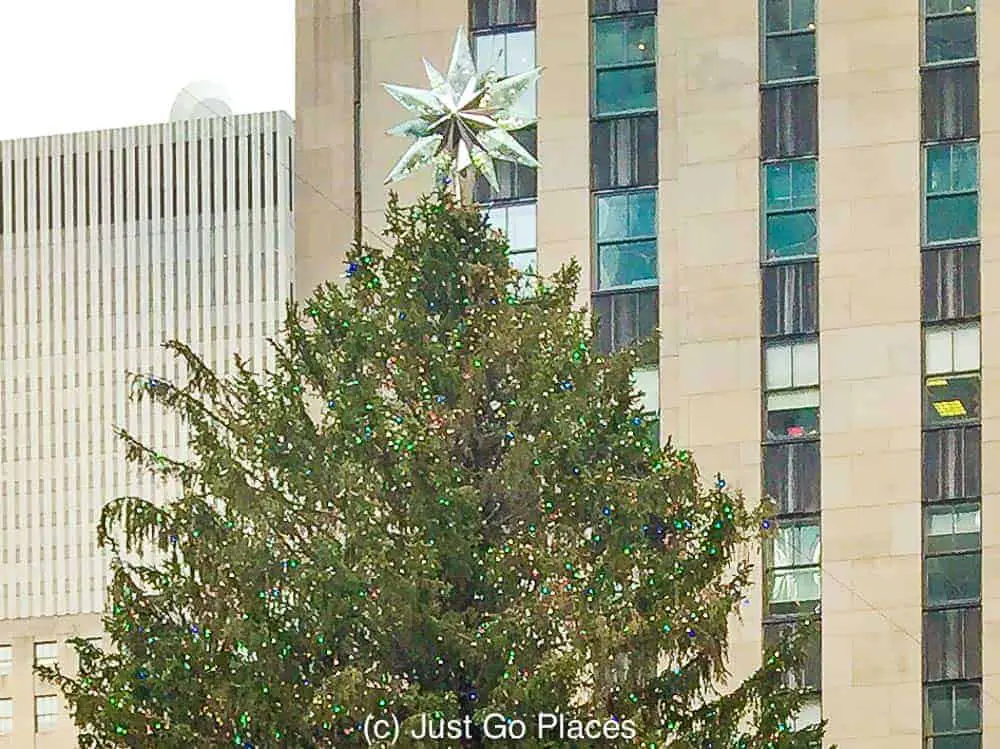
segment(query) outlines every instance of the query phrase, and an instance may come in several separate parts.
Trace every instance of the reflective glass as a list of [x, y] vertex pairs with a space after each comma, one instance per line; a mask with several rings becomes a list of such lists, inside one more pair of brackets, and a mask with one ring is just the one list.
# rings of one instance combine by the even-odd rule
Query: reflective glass
[[817, 232], [815, 211], [804, 211], [802, 212], [771, 215], [766, 218], [767, 248], [767, 257], [772, 258], [786, 258], [816, 254], [817, 246]]
[[655, 66], [598, 71], [596, 75], [596, 104], [597, 114], [611, 114], [656, 109]]
[[977, 553], [926, 557], [925, 562], [927, 603], [933, 605], [974, 600], [979, 599], [981, 584], [981, 555]]
[[976, 17], [974, 13], [926, 19], [926, 27], [925, 55], [927, 63], [934, 63], [955, 60], [974, 59], [976, 55]]
[[816, 53], [815, 34], [811, 32], [793, 35], [767, 38], [765, 54], [766, 80], [773, 81], [809, 77], [816, 75]]
[[616, 244], [603, 244], [598, 246], [598, 288], [607, 288], [630, 285], [655, 280], [657, 276], [657, 249], [655, 241], [635, 242]]
[[927, 199], [926, 233], [928, 242], [934, 242], [974, 238], [978, 235], [978, 194], [972, 194], [931, 197]]

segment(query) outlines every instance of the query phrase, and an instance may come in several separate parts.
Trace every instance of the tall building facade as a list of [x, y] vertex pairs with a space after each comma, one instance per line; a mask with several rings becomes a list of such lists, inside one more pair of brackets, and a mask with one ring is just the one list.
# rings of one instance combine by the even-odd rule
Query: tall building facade
[[182, 340], [219, 370], [227, 370], [236, 351], [258, 368], [273, 365], [273, 354], [265, 339], [279, 331], [293, 276], [292, 172], [293, 126], [288, 114], [271, 112], [0, 142], [0, 747], [75, 747], [73, 727], [56, 689], [33, 676], [33, 664], [58, 662], [64, 669], [76, 668], [68, 637], [101, 637], [108, 562], [96, 544], [96, 527], [104, 502], [126, 494], [155, 499], [169, 490], [126, 463], [114, 429], [118, 426], [169, 455], [183, 455], [187, 445], [181, 423], [129, 398], [127, 374], [153, 374], [178, 381], [183, 374], [176, 359], [160, 346], [169, 339]]
[[[1000, 744], [1000, 650], [991, 634], [1000, 634], [1000, 525], [988, 523], [1000, 482], [1000, 404], [1000, 296], [1000, 209], [1000, 128], [1000, 25], [1000, 8], [973, 0], [738, 0], [712, 6], [691, 0], [298, 0], [297, 105], [299, 174], [310, 186], [296, 195], [298, 292], [342, 275], [343, 248], [356, 239], [378, 243], [387, 193], [382, 183], [401, 147], [384, 133], [402, 114], [380, 83], [422, 86], [421, 55], [444, 67], [457, 26], [469, 28], [475, 52], [511, 72], [536, 64], [545, 68], [534, 99], [540, 122], [521, 136], [541, 160], [537, 175], [507, 168], [498, 194], [477, 190], [477, 198], [511, 236], [514, 263], [531, 262], [548, 274], [573, 257], [584, 269], [579, 301], [600, 316], [600, 347], [612, 351], [658, 327], [660, 336], [653, 377], [662, 434], [693, 451], [705, 475], [718, 473], [753, 501], [765, 493], [777, 503], [776, 536], [761, 552], [756, 591], [732, 633], [731, 656], [736, 677], [756, 667], [775, 635], [807, 618], [819, 618], [821, 635], [802, 674], [788, 675], [813, 693], [799, 722], [828, 719], [828, 741], [854, 749], [976, 747]], [[431, 187], [427, 175], [398, 186], [404, 201]]]

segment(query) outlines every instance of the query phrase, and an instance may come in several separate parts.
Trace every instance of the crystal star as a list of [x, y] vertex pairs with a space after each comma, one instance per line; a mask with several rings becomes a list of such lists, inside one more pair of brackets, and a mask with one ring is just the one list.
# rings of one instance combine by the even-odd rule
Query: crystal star
[[429, 164], [436, 165], [439, 177], [451, 177], [457, 186], [459, 177], [472, 167], [483, 175], [494, 188], [499, 189], [493, 159], [509, 161], [536, 168], [538, 161], [509, 134], [534, 123], [536, 118], [522, 116], [510, 110], [539, 77], [540, 68], [501, 79], [491, 68], [484, 73], [478, 72], [472, 58], [465, 29], [459, 28], [447, 74], [443, 76], [427, 59], [423, 60], [431, 89], [419, 89], [383, 83], [389, 95], [418, 116], [389, 130], [389, 134], [416, 138], [385, 180], [386, 184], [400, 180]]

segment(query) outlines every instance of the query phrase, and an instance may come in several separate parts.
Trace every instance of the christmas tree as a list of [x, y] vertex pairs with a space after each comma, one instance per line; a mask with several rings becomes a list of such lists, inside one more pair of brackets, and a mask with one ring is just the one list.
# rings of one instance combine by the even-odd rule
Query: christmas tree
[[785, 684], [803, 661], [804, 628], [764, 657], [760, 671], [725, 690], [728, 625], [747, 595], [751, 556], [767, 526], [767, 506], [753, 507], [720, 480], [702, 481], [691, 453], [652, 438], [632, 382], [635, 350], [604, 357], [595, 351], [592, 323], [574, 304], [579, 269], [571, 265], [520, 294], [504, 236], [488, 227], [480, 213], [440, 191], [407, 208], [390, 199], [386, 233], [392, 250], [361, 246], [350, 252], [346, 287], [322, 286], [302, 306], [290, 305], [274, 371], [219, 377], [182, 343], [169, 344], [189, 372], [185, 382], [140, 378], [139, 396], [182, 416], [190, 429], [190, 455], [169, 457], [123, 433], [131, 459], [182, 488], [170, 502], [117, 499], [103, 513], [100, 538], [115, 560], [106, 624], [110, 646], [105, 653], [80, 640], [80, 676], [43, 671], [59, 684], [74, 710], [83, 747], [346, 747], [367, 745], [372, 731], [399, 730], [401, 746], [703, 747], [790, 748], [821, 746], [821, 726], [792, 731], [790, 720], [803, 696]]

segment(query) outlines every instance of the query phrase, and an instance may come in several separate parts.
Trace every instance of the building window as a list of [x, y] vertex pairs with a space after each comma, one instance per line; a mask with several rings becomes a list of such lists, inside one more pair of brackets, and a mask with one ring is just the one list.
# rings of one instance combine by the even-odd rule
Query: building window
[[597, 319], [597, 347], [599, 352], [606, 355], [647, 339], [654, 333], [658, 322], [658, 291], [654, 288], [637, 291], [595, 294], [592, 301], [594, 315]]
[[13, 729], [13, 700], [10, 698], [0, 698], [0, 736], [12, 734]]
[[981, 713], [981, 703], [980, 686], [974, 683], [932, 685], [926, 687], [926, 731], [929, 739], [928, 749], [971, 749], [980, 747]]
[[523, 273], [535, 273], [537, 259], [536, 244], [536, 203], [528, 203], [491, 207], [485, 211], [490, 225], [494, 228], [503, 231], [507, 238], [509, 246], [509, 258], [512, 267]]
[[820, 602], [820, 528], [818, 518], [803, 519], [783, 519], [778, 521], [776, 532], [766, 547], [765, 565], [767, 569], [768, 615], [800, 614], [814, 611]]
[[953, 67], [925, 69], [921, 75], [922, 103], [922, 140], [926, 142], [953, 140], [979, 137], [979, 106], [978, 65], [965, 65]]
[[34, 644], [34, 666], [55, 666], [58, 661], [58, 643], [54, 642], [39, 642]]
[[649, 11], [657, 11], [657, 0], [591, 0], [591, 15], [596, 16]]
[[980, 416], [981, 388], [979, 369], [980, 365], [980, 337], [978, 324], [955, 327], [925, 329], [924, 355], [925, 359], [925, 426], [942, 426], [954, 421], [977, 420]]
[[979, 601], [981, 586], [981, 564], [980, 541], [981, 517], [979, 504], [961, 504], [949, 506], [931, 505], [924, 507], [925, 594], [927, 606], [941, 606]]
[[53, 695], [35, 696], [35, 727], [36, 733], [55, 729], [59, 712], [59, 700], [58, 696]]
[[978, 143], [965, 143], [936, 145], [926, 148], [926, 199], [925, 232], [926, 241], [930, 243], [975, 238], [978, 234]]
[[[805, 644], [805, 657], [801, 668], [794, 672], [790, 672], [785, 675], [785, 686], [790, 689], [798, 689], [810, 691], [818, 691], [821, 686], [821, 638], [818, 629], [814, 636], [809, 638]], [[765, 622], [763, 626], [763, 639], [765, 654], [776, 651], [782, 641], [788, 637], [796, 628], [796, 622]]]
[[925, 20], [926, 28], [925, 51], [925, 62], [932, 63], [970, 59], [976, 58], [976, 0], [925, 0]]
[[767, 259], [783, 259], [817, 255], [816, 190], [816, 159], [804, 159], [763, 165], [764, 174], [766, 255]]
[[0, 645], [0, 676], [5, 676], [10, 674], [13, 669], [13, 647], [10, 645]]
[[767, 445], [763, 449], [764, 471], [764, 488], [766, 496], [776, 504], [776, 512], [781, 515], [819, 512], [820, 502], [820, 450], [818, 441]]
[[471, 0], [471, 27], [473, 31], [493, 27], [521, 25], [534, 23], [536, 14], [535, 5], [535, 0]]
[[808, 727], [819, 725], [822, 719], [821, 704], [818, 696], [805, 698], [801, 704], [800, 709], [790, 721], [790, 729], [794, 731], [800, 731]]
[[591, 127], [592, 184], [594, 189], [601, 190], [656, 185], [658, 177], [658, 143], [657, 118], [655, 114], [593, 121]]
[[764, 52], [765, 79], [769, 82], [810, 77], [816, 75], [815, 9], [813, 0], [764, 0], [765, 47]]
[[768, 87], [761, 92], [762, 101], [761, 132], [762, 156], [765, 160], [794, 158], [817, 155], [818, 150], [817, 85], [813, 83], [803, 85]]
[[923, 433], [923, 484], [922, 491], [924, 500], [930, 502], [958, 499], [978, 499], [981, 495], [981, 429], [977, 427], [929, 430]]
[[980, 315], [980, 250], [977, 245], [926, 250], [922, 254], [922, 313], [924, 322], [934, 322], [972, 318]]
[[655, 283], [657, 278], [656, 190], [643, 190], [626, 193], [596, 196], [597, 289], [607, 289]]
[[656, 110], [655, 44], [656, 30], [655, 15], [648, 15], [605, 18], [593, 22], [594, 43], [595, 95], [595, 115], [607, 115]]
[[819, 367], [818, 344], [815, 340], [789, 343], [770, 344], [765, 347], [766, 433], [767, 440], [812, 437], [819, 435]]
[[961, 680], [981, 677], [982, 612], [979, 607], [971, 608], [928, 610], [924, 615], [924, 679], [931, 682]]
[[[474, 51], [478, 71], [494, 70], [499, 77], [514, 76], [534, 69], [536, 57], [535, 48], [535, 29], [517, 31], [482, 34], [477, 34], [474, 38]], [[537, 101], [537, 86], [531, 86], [511, 108], [512, 113], [528, 118], [536, 117]]]
[[[518, 200], [534, 198], [537, 194], [537, 171], [533, 168], [507, 161], [497, 160], [494, 164], [498, 184], [498, 188], [495, 192], [484, 176], [477, 175], [473, 192], [473, 201], [480, 203], [485, 203], [506, 200]], [[511, 133], [512, 137], [527, 151], [533, 156], [537, 156], [537, 127], [531, 126]]]
[[817, 266], [815, 262], [766, 265], [763, 270], [763, 327], [765, 336], [793, 335], [814, 333], [818, 331], [818, 299]]

